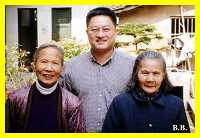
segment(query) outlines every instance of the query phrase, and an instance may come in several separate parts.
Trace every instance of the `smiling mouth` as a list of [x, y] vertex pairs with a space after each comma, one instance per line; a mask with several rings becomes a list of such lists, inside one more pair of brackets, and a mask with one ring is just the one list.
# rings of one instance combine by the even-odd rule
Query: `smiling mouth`
[[53, 78], [53, 76], [51, 75], [45, 74], [42, 76], [46, 78], [44, 79], [48, 79], [48, 80]]
[[107, 41], [105, 40], [97, 40], [97, 43], [105, 43]]
[[151, 88], [156, 86], [152, 85], [154, 86], [144, 85], [146, 87], [151, 87]]

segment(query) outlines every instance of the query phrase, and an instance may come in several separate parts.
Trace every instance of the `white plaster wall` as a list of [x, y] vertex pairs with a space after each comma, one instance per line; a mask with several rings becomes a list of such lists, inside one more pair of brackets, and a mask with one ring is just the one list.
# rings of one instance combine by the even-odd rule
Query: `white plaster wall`
[[[120, 15], [119, 14], [120, 20], [119, 19], [120, 24], [121, 24], [129, 22], [136, 23], [144, 23], [156, 25], [157, 29], [157, 31], [162, 33], [166, 39], [171, 37], [171, 16], [180, 16], [180, 7], [177, 5], [156, 5], [158, 6], [154, 5], [150, 6], [151, 5], [147, 5], [138, 8], [131, 11], [125, 12]], [[195, 7], [191, 5], [185, 5], [181, 6], [183, 7], [184, 16], [194, 16], [195, 14]]]
[[72, 37], [74, 37], [79, 41], [83, 43], [87, 43], [88, 41], [86, 31], [86, 16], [89, 10], [90, 10], [96, 7], [97, 6], [73, 6], [72, 9]]
[[194, 16], [195, 14], [195, 6], [194, 9], [187, 11], [184, 9], [183, 10], [184, 13], [183, 16]]
[[[86, 15], [89, 10], [97, 6], [93, 5], [89, 6], [74, 6], [58, 5], [56, 6], [7, 6], [6, 9], [6, 44], [12, 45], [14, 46], [19, 43], [18, 42], [18, 21], [17, 8], [37, 8], [37, 23], [38, 30], [37, 28], [38, 34], [38, 45], [43, 44], [41, 43], [46, 43], [52, 40], [52, 21], [51, 10], [52, 8], [67, 7], [72, 7], [72, 20], [71, 25], [72, 37], [77, 38], [75, 39], [84, 43], [88, 42], [87, 35], [85, 29], [86, 31]], [[173, 8], [165, 6], [161, 7], [157, 6], [154, 10], [147, 8], [148, 9], [139, 10], [135, 13], [128, 14], [128, 18], [126, 15], [122, 18], [121, 23], [126, 22], [137, 22], [150, 23], [156, 25], [159, 32], [162, 32], [165, 37], [170, 37], [171, 30], [169, 25], [171, 22], [170, 18], [166, 18], [166, 17], [172, 15], [170, 12], [175, 14], [179, 13], [176, 8], [173, 9]], [[185, 10], [184, 8], [184, 16], [193, 15], [195, 14], [195, 10]], [[164, 12], [162, 12], [163, 8], [165, 8]], [[173, 6], [171, 7], [176, 7], [177, 6]], [[162, 18], [162, 20], [159, 19]]]
[[172, 86], [183, 86], [183, 98], [185, 103], [187, 103], [190, 98], [191, 98], [190, 95], [190, 91], [191, 87], [190, 89], [191, 83], [195, 84], [193, 83], [195, 82], [190, 79], [195, 77], [194, 76], [190, 76], [189, 72], [169, 72], [168, 70], [168, 74], [170, 82], [174, 85]]
[[[18, 64], [17, 55], [12, 53], [11, 54], [11, 49], [14, 52], [12, 49], [13, 49], [17, 46], [18, 42], [18, 23], [17, 12], [17, 8], [14, 6], [8, 6], [10, 7], [6, 7], [6, 59], [7, 61], [6, 68], [11, 68], [9, 67], [17, 66]], [[12, 61], [11, 59], [13, 59], [13, 62], [10, 63], [9, 61], [11, 60]], [[13, 57], [14, 56], [16, 57]]]
[[[171, 38], [171, 18], [167, 18], [167, 19], [162, 20], [154, 24], [157, 28], [158, 31], [162, 32], [163, 35], [167, 38]], [[195, 15], [194, 11], [195, 12], [194, 10], [189, 10], [191, 11], [184, 11], [183, 17], [184, 16], [194, 16]], [[180, 14], [176, 14], [176, 16], [180, 16]]]
[[18, 21], [17, 10], [16, 6], [10, 6], [6, 7], [6, 45], [12, 46], [16, 46], [17, 43], [18, 45]]
[[71, 24], [71, 37], [76, 39], [76, 40], [81, 42], [83, 43], [87, 43], [88, 41], [86, 31], [86, 16], [88, 11], [97, 6], [67, 6], [59, 5], [57, 6], [44, 6], [38, 7], [37, 12], [38, 10], [38, 45], [48, 42], [52, 40], [52, 8], [72, 8], [71, 10], [72, 15]]
[[37, 26], [38, 30], [37, 28], [38, 34], [38, 45], [42, 45], [41, 44], [50, 42], [52, 39], [52, 18], [51, 14], [52, 15], [51, 9], [52, 8], [48, 7], [40, 6], [42, 7], [38, 7], [37, 10]]
[[72, 37], [73, 37], [77, 38], [75, 39], [81, 42], [86, 43], [88, 42], [86, 31], [86, 16], [88, 11], [93, 8], [98, 6], [73, 6], [67, 5], [69, 6], [63, 5], [59, 5], [55, 6], [8, 6], [6, 9], [6, 43], [14, 46], [19, 43], [18, 42], [18, 16], [17, 9], [20, 8], [37, 8], [37, 23], [38, 41], [38, 45], [40, 45], [44, 43], [46, 43], [52, 40], [52, 8], [58, 8], [71, 7], [72, 9], [72, 16], [71, 25]]
[[80, 6], [76, 6], [72, 8], [72, 23], [71, 21], [72, 29], [72, 38], [76, 38], [78, 41], [87, 42], [86, 31], [85, 32], [86, 28], [85, 17], [87, 13], [87, 7], [85, 8]]

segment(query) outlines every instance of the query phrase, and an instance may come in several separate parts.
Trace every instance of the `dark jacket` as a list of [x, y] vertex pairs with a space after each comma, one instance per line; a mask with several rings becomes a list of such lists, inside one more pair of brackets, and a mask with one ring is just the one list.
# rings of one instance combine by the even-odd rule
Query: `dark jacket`
[[157, 132], [170, 133], [168, 132], [175, 133], [190, 132], [190, 131], [186, 116], [183, 101], [179, 97], [164, 93], [160, 92], [155, 96], [150, 98], [151, 97], [145, 97], [141, 95], [135, 90], [130, 90], [132, 91], [127, 92], [115, 97], [107, 113], [102, 130], [102, 132], [132, 132], [132, 133], [136, 132], [143, 133], [148, 132], [152, 133]]
[[[30, 86], [24, 87], [8, 95], [8, 97], [6, 103], [6, 132], [26, 132], [27, 122], [30, 112], [30, 107], [32, 92], [34, 91], [35, 85], [34, 83], [32, 86]], [[59, 87], [58, 106], [58, 121], [59, 127], [58, 125], [59, 132], [84, 132], [86, 131], [85, 127], [85, 123], [82, 112], [81, 107], [81, 103], [78, 98], [71, 93], [65, 89], [58, 86]]]

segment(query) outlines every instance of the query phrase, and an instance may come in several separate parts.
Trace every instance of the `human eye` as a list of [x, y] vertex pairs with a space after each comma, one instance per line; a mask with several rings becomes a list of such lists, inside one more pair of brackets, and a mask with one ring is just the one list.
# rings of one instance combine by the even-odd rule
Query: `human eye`
[[98, 28], [91, 28], [90, 31], [95, 33], [96, 32], [98, 31]]
[[52, 62], [53, 65], [59, 65], [59, 62]]
[[104, 27], [106, 28], [103, 28], [104, 33], [105, 32], [109, 32], [111, 29], [108, 27]]
[[49, 62], [46, 60], [41, 60], [38, 62], [43, 63], [44, 63], [44, 64]]
[[142, 71], [141, 73], [144, 75], [148, 75], [149, 74], [148, 71]]
[[153, 72], [154, 75], [160, 75], [160, 72]]

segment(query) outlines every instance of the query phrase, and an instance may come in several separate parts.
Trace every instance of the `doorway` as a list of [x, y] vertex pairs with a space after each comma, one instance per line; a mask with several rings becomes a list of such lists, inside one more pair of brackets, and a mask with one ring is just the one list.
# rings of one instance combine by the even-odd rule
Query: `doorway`
[[35, 8], [19, 8], [18, 11], [18, 40], [19, 44], [18, 47], [19, 49], [17, 50], [24, 50], [30, 53], [25, 57], [24, 62], [26, 69], [27, 67], [29, 71], [32, 71], [31, 66], [31, 64], [33, 60], [33, 56], [37, 46], [37, 9]]
[[170, 92], [172, 94], [176, 96], [177, 96], [183, 100], [183, 86], [174, 86]]

